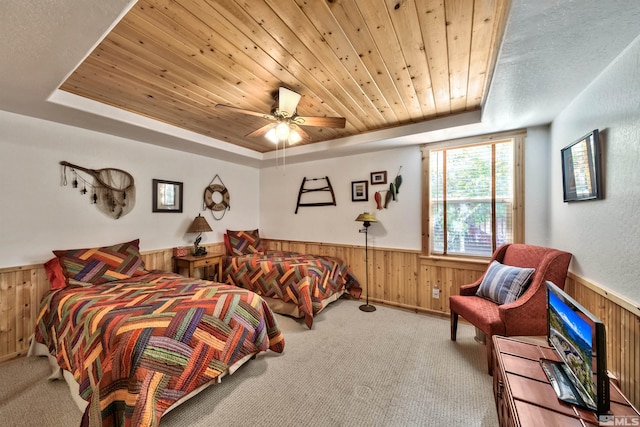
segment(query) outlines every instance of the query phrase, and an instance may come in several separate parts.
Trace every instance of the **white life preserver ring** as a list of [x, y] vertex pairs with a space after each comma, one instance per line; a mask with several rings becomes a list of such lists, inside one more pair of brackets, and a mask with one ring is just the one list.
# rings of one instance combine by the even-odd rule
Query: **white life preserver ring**
[[[213, 211], [224, 211], [229, 208], [230, 204], [230, 198], [229, 193], [225, 186], [218, 184], [211, 184], [205, 189], [204, 194], [204, 202], [207, 208], [211, 209]], [[220, 201], [218, 202], [214, 201], [214, 194], [220, 193]]]

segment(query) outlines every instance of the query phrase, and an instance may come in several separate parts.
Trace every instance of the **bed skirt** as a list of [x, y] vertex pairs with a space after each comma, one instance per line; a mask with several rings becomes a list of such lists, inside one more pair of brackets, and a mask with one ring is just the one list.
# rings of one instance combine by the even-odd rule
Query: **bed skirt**
[[[304, 314], [300, 310], [298, 305], [292, 302], [285, 302], [281, 299], [273, 298], [265, 296], [261, 296], [267, 303], [273, 312], [284, 315], [290, 316], [296, 318], [303, 318]], [[346, 291], [343, 290], [330, 296], [322, 301], [322, 306], [318, 313], [324, 309], [329, 304], [340, 298]]]
[[[64, 379], [70, 389], [70, 393], [74, 401], [83, 414], [87, 406], [88, 402], [81, 397], [79, 393], [79, 385], [76, 381], [71, 372], [64, 370], [60, 368], [55, 357], [49, 353], [47, 346], [36, 341], [33, 334], [30, 338], [30, 344], [27, 356], [47, 356], [52, 374], [46, 379], [51, 380]], [[163, 414], [164, 415], [210, 386], [215, 383], [220, 383], [224, 376], [233, 374], [244, 364], [256, 356], [259, 353], [253, 353], [244, 357], [229, 367], [215, 379], [201, 386], [178, 400], [168, 408]]]

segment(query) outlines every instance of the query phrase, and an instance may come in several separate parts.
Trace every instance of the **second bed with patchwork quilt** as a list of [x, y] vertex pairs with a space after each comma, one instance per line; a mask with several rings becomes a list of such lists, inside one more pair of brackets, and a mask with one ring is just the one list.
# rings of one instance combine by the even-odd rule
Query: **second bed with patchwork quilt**
[[336, 257], [266, 250], [262, 247], [257, 230], [236, 232], [228, 230], [224, 240], [230, 255], [225, 258], [223, 272], [223, 282], [248, 289], [264, 297], [275, 312], [304, 318], [306, 325], [311, 329], [314, 316], [330, 303], [346, 292], [356, 298], [360, 298], [361, 288], [346, 262]]

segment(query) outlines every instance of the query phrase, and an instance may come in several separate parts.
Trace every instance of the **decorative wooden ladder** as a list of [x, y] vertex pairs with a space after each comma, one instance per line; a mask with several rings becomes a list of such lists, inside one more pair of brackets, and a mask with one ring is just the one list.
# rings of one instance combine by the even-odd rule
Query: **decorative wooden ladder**
[[[299, 207], [329, 206], [330, 205], [336, 206], [335, 195], [329, 179], [326, 175], [325, 177], [307, 179], [305, 176], [303, 179], [300, 187], [295, 214], [297, 214]], [[332, 200], [331, 202], [321, 202], [305, 203], [301, 203], [301, 200], [303, 193], [317, 192], [319, 191], [326, 191], [330, 192]], [[322, 187], [318, 188], [305, 188], [305, 183], [309, 181], [319, 181], [322, 180], [326, 180], [326, 185]]]

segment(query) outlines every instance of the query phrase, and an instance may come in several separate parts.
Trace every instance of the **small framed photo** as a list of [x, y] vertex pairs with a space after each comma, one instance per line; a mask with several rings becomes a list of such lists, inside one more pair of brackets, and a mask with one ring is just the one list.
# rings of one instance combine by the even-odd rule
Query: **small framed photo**
[[156, 179], [152, 179], [152, 186], [153, 199], [152, 212], [166, 212], [181, 213], [183, 210], [182, 206], [183, 202], [183, 183]]
[[368, 181], [352, 181], [352, 202], [364, 201], [368, 201]]
[[370, 179], [371, 185], [387, 184], [387, 171], [380, 171], [378, 172], [371, 172], [370, 177]]

